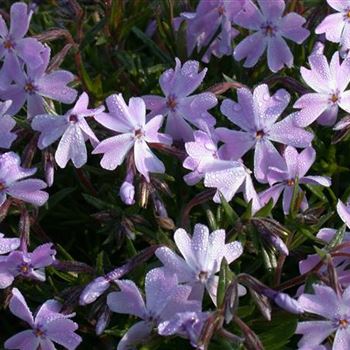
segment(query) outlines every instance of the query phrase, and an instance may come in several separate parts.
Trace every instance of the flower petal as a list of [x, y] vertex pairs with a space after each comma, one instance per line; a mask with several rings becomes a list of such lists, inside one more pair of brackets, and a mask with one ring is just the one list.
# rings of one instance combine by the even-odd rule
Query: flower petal
[[33, 316], [23, 296], [20, 291], [16, 288], [12, 288], [12, 296], [9, 304], [9, 308], [12, 314], [25, 321], [32, 327], [34, 327], [34, 321]]
[[145, 304], [139, 290], [133, 281], [125, 280], [117, 280], [116, 283], [119, 287], [121, 291], [109, 293], [107, 297], [107, 304], [111, 311], [118, 313], [124, 314], [128, 314], [137, 316], [143, 319], [147, 317], [147, 311], [145, 307]]

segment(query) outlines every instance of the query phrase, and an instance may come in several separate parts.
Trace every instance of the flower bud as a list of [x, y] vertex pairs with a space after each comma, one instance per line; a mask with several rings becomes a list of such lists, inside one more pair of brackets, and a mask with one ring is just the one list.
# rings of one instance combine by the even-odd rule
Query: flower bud
[[303, 308], [301, 306], [298, 302], [298, 301], [290, 297], [288, 294], [284, 293], [277, 293], [274, 299], [274, 302], [283, 309], [291, 313], [295, 314], [299, 314], [304, 312]]
[[95, 279], [86, 286], [80, 295], [79, 302], [80, 305], [85, 305], [89, 304], [93, 302], [107, 290], [109, 286], [109, 281], [104, 277], [102, 276]]
[[111, 314], [111, 312], [107, 305], [106, 304], [103, 308], [102, 312], [99, 316], [96, 324], [95, 331], [97, 335], [101, 335], [104, 331], [105, 329], [108, 325], [110, 320]]
[[43, 154], [43, 164], [45, 176], [46, 184], [47, 182], [48, 187], [50, 187], [53, 185], [54, 179], [55, 170], [54, 165], [54, 157], [52, 153], [47, 151], [46, 150]]
[[133, 184], [129, 182], [125, 181], [122, 185], [120, 189], [119, 196], [120, 194], [121, 199], [125, 204], [129, 205], [133, 205], [135, 202], [134, 198], [135, 194], [135, 188]]

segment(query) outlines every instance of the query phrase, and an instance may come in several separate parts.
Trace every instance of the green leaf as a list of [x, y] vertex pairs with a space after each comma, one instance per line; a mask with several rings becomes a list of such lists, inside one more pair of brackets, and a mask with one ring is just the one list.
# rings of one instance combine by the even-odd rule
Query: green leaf
[[173, 64], [175, 62], [174, 61], [169, 55], [165, 53], [157, 46], [155, 42], [151, 39], [142, 31], [136, 27], [132, 27], [132, 31], [151, 51], [151, 52], [165, 63]]
[[119, 208], [109, 203], [90, 195], [85, 193], [82, 193], [82, 195], [87, 202], [91, 205], [97, 209], [101, 210], [110, 209], [117, 210], [119, 213], [120, 209]]
[[269, 350], [285, 350], [290, 338], [294, 335], [298, 320], [297, 316], [283, 312], [275, 314], [270, 322], [266, 322], [266, 320], [263, 320], [255, 322], [253, 330], [257, 333], [265, 348]]
[[324, 194], [323, 191], [324, 187], [315, 185], [306, 184], [306, 187], [318, 198], [322, 201], [324, 202], [328, 202], [327, 198]]
[[336, 233], [329, 243], [325, 248], [328, 251], [332, 250], [334, 248], [338, 245], [343, 242], [345, 234], [346, 229], [346, 225], [344, 224]]
[[104, 252], [102, 251], [97, 255], [96, 262], [96, 271], [97, 275], [101, 275], [104, 274], [103, 264]]
[[226, 259], [224, 258], [221, 263], [217, 293], [217, 304], [220, 308], [222, 306], [227, 287], [231, 282], [233, 278], [233, 274], [229, 267], [229, 266]]
[[254, 216], [257, 217], [266, 217], [272, 214], [271, 213], [271, 212], [274, 206], [274, 203], [272, 198], [271, 198], [266, 205], [261, 208], [256, 212]]
[[298, 196], [300, 192], [299, 183], [299, 179], [300, 178], [296, 177], [293, 189], [293, 193], [290, 206], [290, 214], [292, 218], [295, 218], [297, 213], [299, 209], [298, 205]]
[[250, 220], [252, 216], [252, 200], [250, 200], [245, 211], [241, 216], [241, 220], [246, 221]]
[[319, 255], [322, 260], [326, 258], [327, 254], [327, 251], [325, 249], [321, 249], [316, 246], [313, 246], [313, 247], [318, 255]]
[[239, 217], [221, 193], [219, 193], [222, 206], [226, 215], [227, 220], [232, 226], [239, 218]]

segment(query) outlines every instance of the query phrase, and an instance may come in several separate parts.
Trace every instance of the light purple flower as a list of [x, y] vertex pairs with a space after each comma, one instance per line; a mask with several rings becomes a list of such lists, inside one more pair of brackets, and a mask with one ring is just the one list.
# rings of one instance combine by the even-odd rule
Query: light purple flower
[[15, 120], [10, 117], [7, 113], [8, 110], [12, 103], [10, 100], [4, 102], [0, 102], [0, 148], [10, 148], [13, 142], [16, 138], [17, 137], [15, 133], [11, 132], [13, 128], [14, 128], [16, 124]]
[[172, 318], [159, 324], [158, 329], [158, 333], [163, 336], [179, 335], [186, 338], [190, 340], [192, 346], [198, 349], [198, 341], [200, 337], [204, 324], [208, 318], [209, 314], [202, 312], [185, 312], [181, 313], [178, 313]]
[[347, 226], [349, 229], [350, 227], [350, 206], [349, 204], [345, 205], [341, 200], [338, 200], [337, 207], [337, 212], [339, 216], [342, 220]]
[[10, 15], [11, 21], [9, 30], [2, 16], [0, 16], [0, 59], [4, 59], [4, 64], [0, 73], [2, 86], [11, 81], [11, 74], [10, 72], [21, 67], [23, 62], [35, 68], [43, 63], [40, 54], [44, 49], [44, 47], [36, 38], [24, 38], [28, 31], [31, 18], [33, 13], [24, 2], [16, 2], [11, 6]]
[[227, 244], [225, 242], [226, 235], [225, 230], [217, 230], [209, 234], [209, 229], [205, 226], [197, 223], [194, 228], [194, 233], [192, 239], [184, 229], [176, 229], [174, 236], [174, 240], [184, 259], [180, 257], [167, 247], [162, 247], [156, 250], [156, 255], [163, 264], [166, 271], [176, 274], [180, 283], [186, 283], [192, 287], [191, 299], [202, 300], [204, 291], [205, 287], [215, 305], [216, 299], [218, 280], [217, 272], [219, 272], [222, 261], [224, 257], [229, 265], [242, 254], [243, 250], [241, 243], [237, 241]]
[[123, 337], [118, 345], [117, 350], [126, 350], [132, 348], [135, 344], [140, 343], [148, 338], [153, 328], [158, 326], [162, 322], [172, 319], [177, 313], [186, 312], [199, 312], [201, 308], [201, 302], [187, 299], [191, 292], [191, 286], [179, 285], [175, 274], [170, 274], [161, 268], [156, 268], [147, 273], [145, 281], [146, 303], [144, 301], [140, 292], [135, 283], [129, 280], [119, 280], [115, 281], [121, 290], [120, 292], [112, 292], [107, 297], [107, 303], [110, 309], [114, 312], [133, 315], [138, 317], [143, 320], [132, 326]]
[[181, 68], [181, 61], [176, 57], [176, 65], [175, 69], [169, 69], [162, 74], [159, 81], [160, 85], [165, 97], [150, 95], [143, 96], [147, 109], [151, 110], [149, 116], [152, 117], [159, 114], [163, 115], [167, 117], [166, 127], [165, 132], [170, 135], [176, 140], [188, 141], [193, 140], [193, 134], [192, 125], [199, 127], [202, 122], [204, 122], [211, 126], [215, 125], [216, 119], [207, 111], [217, 105], [217, 99], [213, 93], [207, 92], [189, 96], [193, 92], [197, 89], [205, 77], [207, 70], [206, 68], [199, 72], [199, 63], [196, 61], [186, 61]]
[[44, 181], [36, 179], [25, 179], [31, 176], [36, 172], [36, 168], [27, 169], [20, 166], [21, 161], [19, 156], [12, 152], [8, 152], [0, 155], [0, 206], [4, 203], [8, 195], [17, 199], [39, 206], [43, 205], [48, 199], [48, 194], [41, 190], [47, 187], [46, 183]]
[[225, 143], [222, 152], [232, 159], [236, 160], [243, 156], [250, 149], [255, 147], [254, 160], [254, 173], [257, 180], [261, 182], [267, 182], [266, 177], [268, 166], [272, 164], [279, 164], [280, 160], [280, 155], [273, 145], [271, 141], [273, 141], [296, 147], [305, 147], [309, 146], [313, 138], [313, 134], [301, 128], [294, 125], [294, 114], [290, 115], [280, 121], [277, 120], [289, 103], [290, 97], [289, 93], [283, 89], [278, 90], [274, 95], [270, 96], [268, 87], [265, 83], [256, 87], [252, 94], [247, 88], [241, 88], [237, 90], [238, 103], [226, 98], [221, 105], [221, 112], [233, 123], [238, 126], [241, 130], [230, 130], [226, 128], [217, 128], [216, 132], [219, 138]]
[[149, 173], [165, 173], [165, 168], [163, 164], [153, 153], [147, 143], [156, 143], [171, 144], [172, 140], [169, 136], [158, 132], [163, 122], [163, 116], [159, 115], [155, 116], [146, 124], [146, 109], [145, 104], [142, 98], [130, 98], [129, 105], [126, 104], [121, 94], [109, 96], [106, 101], [110, 113], [101, 113], [95, 117], [98, 122], [107, 128], [119, 133], [115, 136], [104, 140], [94, 149], [93, 154], [104, 154], [100, 164], [104, 169], [113, 170], [122, 164], [129, 151], [133, 149], [133, 154], [136, 168], [149, 182]]
[[222, 156], [218, 144], [218, 140], [214, 130], [210, 130], [207, 126], [202, 130], [198, 130], [193, 132], [194, 141], [185, 142], [185, 147], [188, 157], [184, 160], [183, 165], [184, 168], [191, 170], [191, 173], [184, 176], [185, 182], [189, 185], [196, 185], [205, 175], [208, 172], [222, 169], [227, 167], [228, 162]]
[[45, 47], [44, 51], [40, 53], [43, 62], [38, 66], [27, 65], [26, 69], [13, 69], [11, 76], [15, 83], [11, 85], [4, 90], [0, 92], [0, 98], [12, 100], [12, 104], [8, 111], [9, 114], [14, 115], [27, 103], [27, 116], [30, 117], [45, 113], [44, 98], [47, 98], [68, 104], [74, 102], [77, 96], [77, 91], [67, 85], [74, 80], [74, 75], [68, 71], [62, 70], [58, 70], [46, 73], [50, 58], [50, 47]]
[[316, 34], [323, 34], [323, 32], [328, 40], [335, 43], [340, 43], [343, 49], [350, 49], [350, 4], [348, 1], [334, 0], [327, 0], [327, 3], [338, 13], [333, 13], [325, 17], [321, 23], [317, 26], [315, 30]]
[[11, 252], [17, 249], [20, 245], [20, 239], [18, 238], [3, 238], [5, 237], [4, 234], [0, 233], [0, 255], [6, 254]]
[[[346, 255], [350, 253], [350, 247], [346, 246], [341, 248], [337, 248], [337, 252], [345, 256], [336, 256], [332, 258], [333, 263], [336, 269], [338, 275], [338, 279], [342, 286], [346, 286], [350, 285], [350, 274], [348, 268], [349, 260]], [[301, 274], [305, 274], [314, 268], [321, 260], [320, 254], [312, 254], [307, 256], [307, 258], [299, 262], [299, 270]], [[337, 231], [337, 230], [329, 228], [323, 228], [317, 233], [316, 237], [328, 243], [333, 239]], [[326, 264], [323, 264], [318, 271], [320, 274], [328, 275], [327, 267]], [[346, 232], [343, 241], [339, 243], [350, 242], [350, 232]]]
[[23, 251], [14, 251], [0, 261], [0, 289], [4, 289], [11, 285], [14, 280], [18, 275], [29, 279], [33, 279], [41, 281], [45, 281], [46, 277], [44, 268], [51, 265], [55, 260], [56, 251], [52, 248], [53, 244], [52, 243], [48, 243], [39, 246], [31, 253]]
[[300, 44], [309, 36], [309, 31], [301, 26], [306, 22], [303, 17], [294, 12], [290, 12], [286, 16], [282, 17], [285, 7], [285, 0], [279, 0], [268, 1], [264, 0], [258, 0], [260, 11], [251, 0], [247, 0], [243, 8], [235, 18], [235, 22], [239, 25], [250, 30], [255, 31], [255, 33], [248, 36], [237, 45], [234, 51], [234, 58], [239, 61], [245, 58], [244, 67], [253, 67], [257, 62], [267, 48], [267, 60], [269, 69], [273, 72], [277, 72], [285, 66], [292, 67], [293, 63], [293, 55], [286, 42], [285, 38]]
[[57, 116], [58, 115], [45, 114], [37, 115], [32, 122], [32, 128], [41, 133], [38, 142], [38, 148], [43, 149], [49, 146], [61, 138], [55, 154], [55, 159], [58, 165], [62, 168], [66, 167], [69, 160], [71, 160], [76, 168], [82, 167], [87, 161], [87, 151], [85, 143], [88, 138], [94, 147], [99, 143], [99, 141], [85, 119], [87, 116], [97, 116], [105, 110], [103, 106], [93, 109], [88, 109], [89, 99], [88, 95], [84, 92], [79, 98], [73, 108], [68, 111], [63, 115]]
[[[283, 156], [284, 162], [284, 166], [280, 167], [269, 167], [267, 174], [268, 181], [271, 187], [259, 194], [262, 204], [265, 204], [272, 198], [275, 205], [283, 191], [283, 209], [286, 215], [289, 211], [295, 184], [297, 177], [299, 184], [305, 184], [318, 185], [328, 187], [331, 185], [331, 181], [329, 177], [321, 176], [304, 176], [308, 171], [315, 160], [316, 154], [315, 150], [311, 147], [306, 148], [300, 154], [293, 146], [288, 146], [285, 150]], [[301, 204], [301, 209], [304, 210], [308, 208], [308, 203], [305, 196]]]
[[21, 332], [13, 336], [6, 341], [4, 345], [5, 349], [34, 350], [42, 349], [43, 350], [56, 350], [54, 343], [58, 344], [69, 350], [75, 350], [82, 340], [81, 337], [74, 332], [78, 329], [78, 325], [70, 319], [76, 314], [67, 315], [60, 313], [62, 305], [55, 300], [48, 300], [40, 307], [34, 318], [21, 292], [15, 287], [12, 291], [12, 297], [9, 304], [10, 311], [17, 317], [26, 322], [32, 328]]
[[303, 127], [309, 125], [317, 119], [318, 123], [325, 125], [333, 125], [337, 118], [339, 107], [345, 111], [350, 112], [350, 90], [345, 91], [350, 81], [350, 58], [346, 59], [340, 64], [339, 59], [339, 53], [335, 52], [329, 65], [327, 59], [324, 55], [311, 55], [308, 60], [311, 70], [301, 67], [301, 74], [305, 82], [316, 92], [304, 94], [294, 103], [294, 108], [302, 109], [296, 114], [295, 121], [296, 124]]
[[314, 284], [313, 287], [315, 294], [302, 294], [298, 300], [305, 311], [313, 314], [322, 316], [322, 319], [318, 320], [299, 322], [295, 333], [304, 335], [297, 345], [301, 347], [306, 345], [311, 348], [313, 346], [319, 345], [329, 336], [335, 332], [335, 336], [333, 346], [333, 350], [344, 350], [350, 348], [350, 329], [349, 325], [350, 319], [350, 287], [346, 288], [341, 296], [337, 295], [333, 289], [324, 285]]
[[[195, 13], [182, 13], [181, 16], [187, 21], [187, 29], [186, 33], [187, 37], [187, 52], [190, 57], [196, 46], [198, 52], [204, 47], [210, 44], [203, 58], [203, 62], [209, 62], [210, 56], [212, 54], [219, 58], [223, 56], [232, 54], [232, 39], [237, 36], [239, 32], [232, 27], [233, 21], [238, 12], [241, 10], [245, 0], [230, 1], [220, 0], [213, 1], [201, 0], [198, 5]], [[215, 34], [219, 32], [219, 34], [214, 38]]]

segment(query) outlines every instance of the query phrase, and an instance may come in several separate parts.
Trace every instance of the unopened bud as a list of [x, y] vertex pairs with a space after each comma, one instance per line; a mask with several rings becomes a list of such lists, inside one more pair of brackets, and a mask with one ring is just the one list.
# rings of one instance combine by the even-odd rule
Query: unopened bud
[[125, 181], [122, 185], [120, 189], [119, 196], [120, 194], [121, 199], [125, 204], [129, 205], [133, 205], [135, 202], [134, 198], [135, 194], [135, 188], [133, 184], [129, 182]]
[[97, 335], [101, 335], [104, 331], [105, 329], [108, 325], [110, 321], [111, 316], [111, 312], [107, 305], [105, 305], [102, 310], [101, 314], [99, 316], [96, 324], [95, 331]]
[[103, 276], [102, 276], [95, 279], [86, 286], [80, 295], [79, 300], [79, 304], [81, 305], [85, 305], [89, 304], [93, 302], [107, 290], [109, 286], [109, 281]]
[[295, 314], [299, 314], [304, 312], [303, 308], [301, 306], [298, 302], [298, 301], [290, 297], [288, 294], [284, 293], [277, 293], [277, 294], [274, 299], [274, 302], [283, 309], [291, 313]]
[[54, 165], [54, 157], [52, 153], [48, 151], [44, 151], [43, 156], [44, 169], [46, 184], [47, 182], [48, 187], [50, 187], [53, 185], [54, 179], [55, 170]]

